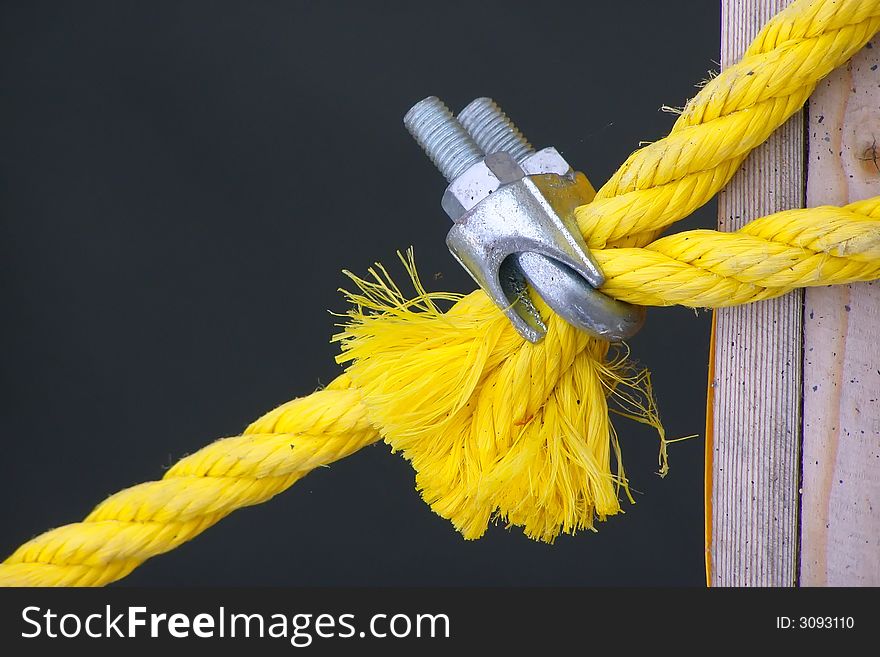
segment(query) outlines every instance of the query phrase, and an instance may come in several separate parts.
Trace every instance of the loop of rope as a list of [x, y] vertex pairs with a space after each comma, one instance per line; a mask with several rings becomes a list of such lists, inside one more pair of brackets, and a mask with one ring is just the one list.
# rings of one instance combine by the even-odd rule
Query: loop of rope
[[[107, 498], [83, 521], [51, 530], [28, 541], [0, 565], [0, 585], [103, 585], [125, 576], [141, 563], [192, 538], [234, 510], [270, 499], [317, 466], [333, 462], [382, 437], [413, 462], [418, 490], [437, 513], [451, 520], [468, 539], [480, 536], [493, 516], [522, 527], [530, 537], [550, 541], [559, 533], [582, 529], [619, 511], [619, 492], [629, 492], [609, 414], [609, 399], [621, 414], [660, 428], [646, 373], [635, 370], [606, 343], [588, 337], [550, 315], [546, 340], [536, 346], [522, 341], [481, 291], [462, 297], [426, 293], [416, 281], [418, 297], [409, 300], [379, 271], [375, 281], [358, 281], [362, 292], [351, 295], [353, 321], [339, 338], [349, 370], [326, 389], [287, 403], [256, 421], [240, 436], [220, 440], [181, 460], [159, 481], [140, 484]], [[767, 23], [741, 60], [710, 81], [684, 108], [669, 136], [632, 154], [591, 202], [576, 211], [578, 223], [607, 277], [604, 293], [639, 305], [723, 306], [769, 298], [802, 286], [835, 284], [880, 277], [880, 197], [838, 208], [786, 211], [755, 220], [736, 233], [690, 231], [655, 239], [660, 231], [703, 205], [729, 181], [749, 152], [803, 105], [819, 80], [858, 51], [880, 28], [880, 0], [798, 0]], [[456, 301], [446, 313], [436, 308], [437, 299]]]

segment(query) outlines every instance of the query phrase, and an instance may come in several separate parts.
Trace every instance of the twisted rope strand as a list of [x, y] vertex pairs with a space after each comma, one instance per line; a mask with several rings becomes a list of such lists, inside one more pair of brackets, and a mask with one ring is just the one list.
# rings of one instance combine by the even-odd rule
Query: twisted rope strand
[[341, 459], [378, 439], [356, 390], [348, 388], [349, 380], [343, 374], [326, 389], [287, 403], [254, 422], [242, 435], [219, 440], [178, 461], [161, 480], [139, 484], [112, 495], [94, 509], [83, 521], [53, 529], [25, 543], [0, 566], [0, 584], [29, 586], [99, 586], [120, 579], [149, 558], [168, 551], [198, 535], [236, 509], [261, 503], [279, 494], [316, 467]]
[[797, 288], [880, 279], [880, 196], [841, 207], [825, 207], [784, 211], [755, 220], [733, 233], [699, 230], [686, 231], [661, 238], [642, 248], [603, 249], [593, 252], [607, 277], [602, 291], [616, 298], [640, 305], [668, 306], [678, 304], [697, 308], [731, 306], [779, 296]]
[[591, 248], [610, 246], [642, 246], [653, 240], [658, 231], [691, 214], [717, 194], [740, 167], [745, 157], [806, 102], [819, 80], [852, 57], [880, 28], [880, 3], [875, 0], [804, 0], [790, 4], [764, 27], [739, 62], [728, 67], [710, 81], [687, 104], [667, 137], [634, 152], [598, 192], [594, 201], [576, 210], [579, 226]]

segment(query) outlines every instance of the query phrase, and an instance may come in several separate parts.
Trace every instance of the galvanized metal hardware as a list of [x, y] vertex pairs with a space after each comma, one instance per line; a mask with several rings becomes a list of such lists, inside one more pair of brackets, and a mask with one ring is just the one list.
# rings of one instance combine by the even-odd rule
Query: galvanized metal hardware
[[605, 280], [574, 223], [573, 209], [584, 202], [583, 183], [555, 148], [546, 148], [536, 152], [515, 126], [490, 98], [478, 98], [467, 106], [456, 119], [441, 100], [431, 96], [414, 105], [403, 119], [407, 128], [449, 182], [440, 204], [454, 222], [446, 240], [451, 252], [508, 317], [518, 332], [530, 342], [540, 342], [547, 328], [525, 290], [527, 282], [554, 311], [573, 326], [608, 340], [620, 340], [632, 336], [644, 324], [644, 309], [612, 299], [596, 290]]

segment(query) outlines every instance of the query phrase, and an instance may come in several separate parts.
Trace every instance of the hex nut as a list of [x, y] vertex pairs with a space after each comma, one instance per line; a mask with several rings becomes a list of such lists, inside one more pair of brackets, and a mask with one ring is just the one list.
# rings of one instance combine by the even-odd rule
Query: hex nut
[[520, 180], [525, 174], [517, 162], [508, 153], [500, 152], [488, 155], [481, 161], [473, 165], [451, 182], [444, 193], [441, 202], [442, 207], [453, 221], [457, 221], [480, 202], [503, 185]]
[[568, 175], [572, 172], [572, 168], [559, 152], [553, 147], [548, 147], [528, 155], [521, 163], [521, 167], [527, 176], [533, 175], [548, 174]]

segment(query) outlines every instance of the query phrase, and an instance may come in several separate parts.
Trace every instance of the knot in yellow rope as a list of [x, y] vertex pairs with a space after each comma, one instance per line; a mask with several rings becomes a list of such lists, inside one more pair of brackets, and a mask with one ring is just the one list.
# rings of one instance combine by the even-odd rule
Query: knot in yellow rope
[[[311, 469], [343, 457], [381, 437], [411, 460], [417, 472], [417, 484], [428, 504], [469, 538], [480, 537], [493, 517], [521, 527], [531, 537], [549, 542], [561, 532], [574, 532], [620, 511], [619, 491], [628, 492], [616, 437], [609, 419], [609, 401], [624, 415], [656, 427], [661, 435], [661, 472], [665, 472], [665, 442], [651, 394], [649, 376], [627, 364], [625, 352], [610, 353], [610, 345], [588, 337], [554, 317], [534, 298], [548, 320], [547, 338], [537, 346], [523, 341], [481, 291], [463, 296], [424, 292], [409, 258], [406, 262], [416, 286], [414, 299], [401, 294], [380, 267], [349, 296], [356, 309], [339, 339], [348, 371], [324, 390], [286, 404], [253, 423], [243, 435], [218, 441], [177, 463], [161, 480], [128, 488], [100, 503], [84, 521], [51, 530], [22, 545], [0, 567], [0, 585], [102, 585], [120, 578], [150, 557], [174, 549], [236, 509], [265, 501], [294, 483]], [[715, 307], [769, 298], [801, 286], [833, 284], [880, 278], [880, 197], [842, 207], [791, 210], [755, 220], [737, 232], [688, 231], [657, 239], [660, 232], [710, 200], [731, 178], [749, 152], [803, 105], [819, 80], [858, 51], [880, 28], [880, 0], [799, 0], [768, 22], [740, 61], [709, 81], [684, 109], [667, 137], [633, 153], [590, 202], [575, 211], [579, 226], [608, 279], [602, 292], [634, 304]], [[444, 313], [437, 305], [443, 301], [453, 304]]]

